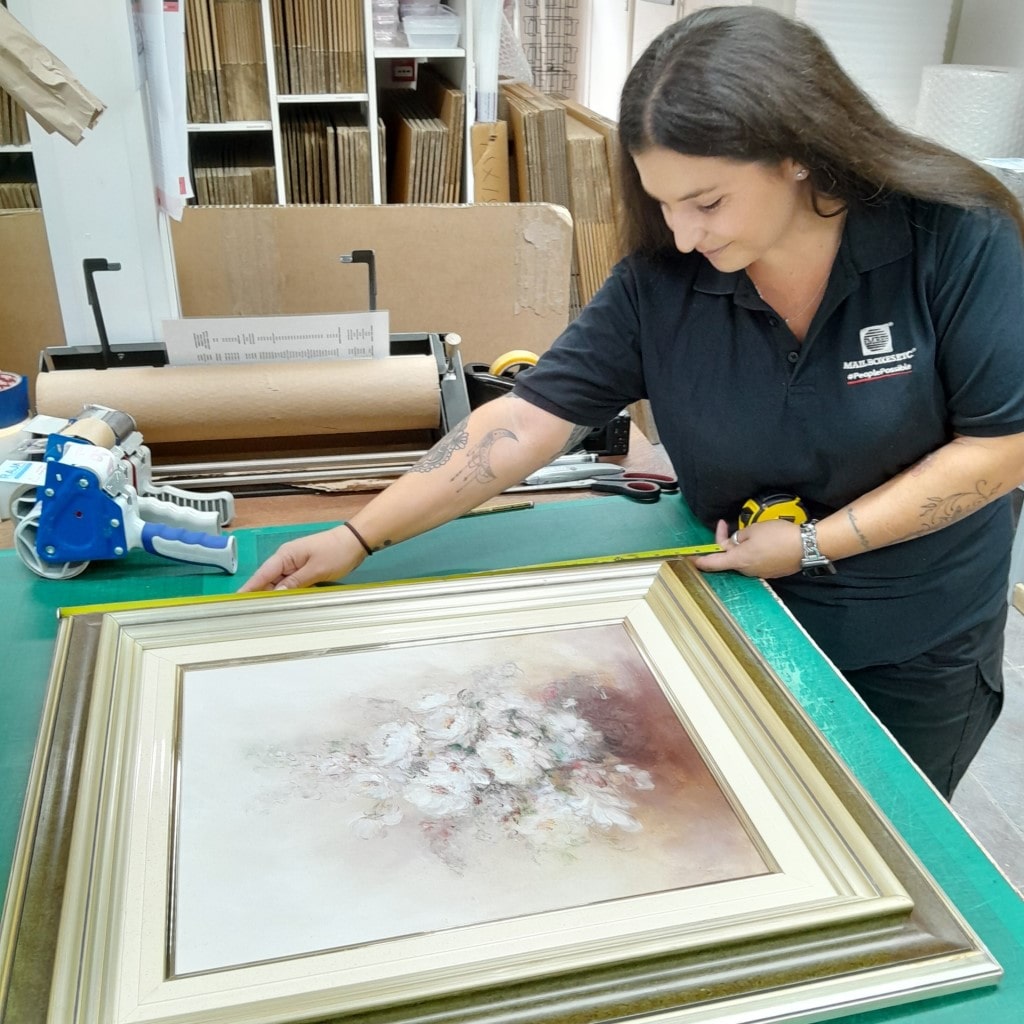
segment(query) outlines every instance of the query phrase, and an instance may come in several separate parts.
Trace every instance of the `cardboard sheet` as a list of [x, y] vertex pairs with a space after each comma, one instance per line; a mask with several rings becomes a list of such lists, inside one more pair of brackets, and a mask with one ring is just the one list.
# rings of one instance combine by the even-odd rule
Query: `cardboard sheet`
[[44, 347], [65, 345], [65, 338], [42, 211], [0, 212], [0, 368], [21, 374], [32, 382], [38, 367], [39, 353]]
[[572, 224], [565, 208], [537, 203], [416, 206], [304, 206], [188, 208], [181, 222], [170, 225], [183, 316], [265, 315], [365, 310], [369, 304], [366, 267], [339, 264], [338, 256], [360, 248], [375, 252], [379, 308], [389, 310], [392, 331], [460, 333], [464, 360], [487, 362], [512, 349], [546, 350], [568, 322]]

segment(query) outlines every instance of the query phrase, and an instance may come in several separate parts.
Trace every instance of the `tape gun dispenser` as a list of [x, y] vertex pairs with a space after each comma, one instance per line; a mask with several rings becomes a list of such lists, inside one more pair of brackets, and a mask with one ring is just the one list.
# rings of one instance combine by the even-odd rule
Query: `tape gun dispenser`
[[177, 488], [151, 485], [149, 455], [130, 415], [100, 406], [89, 406], [59, 432], [47, 434], [41, 463], [25, 463], [24, 485], [11, 497], [10, 514], [15, 521], [14, 544], [19, 557], [31, 571], [47, 579], [67, 579], [79, 575], [92, 560], [124, 557], [130, 549], [140, 549], [178, 561], [214, 566], [233, 574], [237, 568], [236, 539], [219, 531], [233, 516], [233, 496], [226, 492], [209, 495], [195, 495]]

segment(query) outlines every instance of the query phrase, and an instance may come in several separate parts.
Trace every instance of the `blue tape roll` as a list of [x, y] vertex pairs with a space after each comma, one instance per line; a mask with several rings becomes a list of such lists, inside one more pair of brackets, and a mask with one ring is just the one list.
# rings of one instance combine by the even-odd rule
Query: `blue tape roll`
[[27, 418], [29, 405], [28, 388], [27, 379], [17, 374], [0, 370], [0, 429], [19, 423]]

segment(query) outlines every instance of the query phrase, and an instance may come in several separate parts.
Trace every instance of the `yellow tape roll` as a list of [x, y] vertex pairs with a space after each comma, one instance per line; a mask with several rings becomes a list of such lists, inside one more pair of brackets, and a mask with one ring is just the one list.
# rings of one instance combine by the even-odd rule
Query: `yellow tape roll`
[[496, 358], [489, 367], [489, 373], [493, 376], [498, 376], [514, 367], [522, 367], [535, 365], [540, 357], [536, 353], [526, 350], [512, 350]]

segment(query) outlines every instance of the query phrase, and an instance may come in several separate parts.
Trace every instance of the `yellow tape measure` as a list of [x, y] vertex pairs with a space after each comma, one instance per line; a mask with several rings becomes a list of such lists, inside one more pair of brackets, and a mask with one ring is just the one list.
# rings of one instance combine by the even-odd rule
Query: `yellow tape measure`
[[738, 525], [741, 530], [756, 522], [772, 520], [784, 520], [800, 524], [808, 521], [808, 514], [800, 498], [792, 494], [774, 493], [748, 499], [743, 505], [738, 518]]

